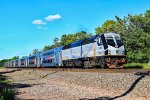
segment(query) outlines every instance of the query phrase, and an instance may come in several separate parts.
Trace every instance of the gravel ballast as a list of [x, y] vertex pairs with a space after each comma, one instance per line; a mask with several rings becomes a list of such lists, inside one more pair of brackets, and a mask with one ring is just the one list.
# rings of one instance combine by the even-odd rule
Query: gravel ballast
[[[150, 78], [149, 74], [139, 73], [138, 74], [134, 73], [106, 73], [100, 72], [102, 73], [90, 72], [79, 72], [59, 71], [49, 71], [35, 70], [33, 69], [29, 70], [23, 69], [23, 70], [11, 72], [12, 73], [5, 73], [2, 75], [10, 76], [13, 84], [17, 84], [18, 85], [17, 89], [18, 93], [16, 96], [16, 99], [35, 99], [54, 100], [87, 100], [89, 99], [94, 100], [92, 99], [99, 100], [114, 100], [112, 99], [119, 100], [150, 100]], [[0, 72], [7, 72], [16, 69], [2, 69], [4, 70], [0, 70]]]

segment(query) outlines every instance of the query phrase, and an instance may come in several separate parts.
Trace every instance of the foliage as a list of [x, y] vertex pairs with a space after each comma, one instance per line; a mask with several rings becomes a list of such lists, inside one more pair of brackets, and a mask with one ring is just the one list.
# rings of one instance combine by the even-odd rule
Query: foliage
[[35, 54], [39, 54], [41, 52], [37, 49], [34, 49], [32, 53], [34, 55]]
[[108, 32], [115, 32], [121, 35], [121, 37], [125, 45], [127, 52], [127, 59], [129, 63], [134, 63], [132, 62], [139, 63], [147, 63], [149, 61], [150, 57], [150, 23], [150, 10], [147, 10], [144, 14], [134, 15], [129, 15], [126, 17], [122, 18], [122, 19], [117, 16], [114, 17], [116, 17], [116, 21], [112, 20], [108, 20], [101, 26], [103, 27], [98, 27], [94, 30], [96, 30], [96, 34], [100, 34]]
[[66, 45], [76, 41], [91, 37], [93, 35], [91, 33], [89, 34], [84, 31], [80, 31], [82, 32], [78, 32], [75, 34], [66, 34], [62, 35], [60, 41], [59, 40], [59, 39], [55, 37], [53, 41], [53, 44], [48, 46], [46, 46], [43, 48], [43, 52], [44, 51], [55, 48], [57, 47]]
[[15, 60], [19, 58], [19, 56], [15, 56], [9, 59], [6, 59], [0, 60], [0, 67], [3, 67], [5, 62], [12, 61], [10, 60]]
[[[15, 90], [7, 87], [6, 83], [7, 85], [9, 81], [8, 81], [6, 76], [4, 76], [0, 75], [0, 84], [3, 84], [4, 86], [0, 87], [0, 100], [15, 100], [14, 96], [15, 98]], [[5, 85], [6, 85], [6, 86], [5, 86]]]
[[9, 83], [11, 81], [8, 81], [6, 76], [4, 76], [0, 75], [0, 83]]
[[53, 41], [54, 47], [55, 48], [59, 46], [60, 44], [59, 43], [59, 39], [55, 37]]
[[96, 30], [96, 34], [100, 34], [108, 32], [116, 32], [116, 27], [118, 23], [116, 21], [112, 20], [108, 20], [101, 26], [103, 27], [98, 27], [94, 30]]
[[150, 65], [149, 65], [146, 63], [129, 63], [125, 65], [125, 68], [139, 68], [146, 69], [150, 69]]
[[14, 89], [6, 88], [4, 90], [3, 88], [0, 92], [0, 100], [15, 100], [15, 90]]

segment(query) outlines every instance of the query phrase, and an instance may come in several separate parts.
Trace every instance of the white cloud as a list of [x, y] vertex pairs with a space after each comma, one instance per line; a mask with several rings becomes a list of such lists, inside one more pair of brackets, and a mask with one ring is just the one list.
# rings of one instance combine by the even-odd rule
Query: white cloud
[[46, 17], [45, 18], [46, 21], [52, 21], [56, 20], [61, 19], [61, 16], [58, 14], [54, 15], [50, 15]]
[[36, 28], [43, 30], [47, 30], [49, 28], [47, 27], [43, 27], [39, 26]]
[[35, 20], [31, 23], [33, 24], [44, 25], [46, 24], [47, 23], [41, 20]]

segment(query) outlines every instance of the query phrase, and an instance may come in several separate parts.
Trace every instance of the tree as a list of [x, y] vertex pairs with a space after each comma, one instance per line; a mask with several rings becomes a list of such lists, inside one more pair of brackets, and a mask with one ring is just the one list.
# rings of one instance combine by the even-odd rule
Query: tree
[[6, 59], [0, 60], [0, 67], [3, 67], [4, 66], [4, 62], [5, 64], [6, 62], [14, 60], [19, 59], [19, 56], [15, 56], [9, 59]]
[[9, 61], [9, 59], [2, 59], [4, 60], [0, 60], [0, 67], [3, 67], [5, 65], [3, 64]]
[[88, 34], [84, 31], [80, 31], [82, 32], [77, 32], [75, 35], [76, 40], [82, 40], [88, 38], [92, 36], [92, 32], [91, 34]]
[[66, 34], [68, 35], [64, 34], [66, 35], [62, 35], [61, 39], [60, 44], [61, 45], [63, 46], [71, 43], [75, 41], [76, 41], [75, 35], [73, 34]]
[[32, 53], [34, 55], [35, 54], [39, 54], [41, 52], [37, 49], [34, 49]]
[[59, 45], [59, 39], [55, 37], [53, 41], [54, 47], [58, 47]]
[[50, 45], [48, 46], [44, 46], [43, 51], [46, 51], [57, 47], [54, 45]]
[[80, 31], [82, 32], [78, 32], [75, 34], [69, 34], [65, 35], [67, 34], [62, 35], [60, 42], [60, 46], [61, 44], [63, 46], [74, 42], [80, 40], [91, 37], [92, 35], [92, 33], [89, 34], [84, 31]]
[[116, 32], [116, 30], [117, 22], [113, 20], [108, 20], [105, 22], [104, 23], [102, 26], [103, 27], [98, 27], [94, 30], [96, 30], [96, 34], [100, 34], [110, 32]]
[[19, 59], [19, 56], [15, 56], [10, 59], [10, 60], [14, 60]]

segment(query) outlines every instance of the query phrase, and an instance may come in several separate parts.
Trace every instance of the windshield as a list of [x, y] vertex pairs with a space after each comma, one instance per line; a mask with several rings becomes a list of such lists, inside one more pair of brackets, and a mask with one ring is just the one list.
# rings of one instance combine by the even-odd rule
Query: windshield
[[115, 43], [113, 37], [106, 37], [107, 44], [111, 46], [115, 47]]
[[120, 37], [115, 37], [117, 44], [119, 47], [123, 45], [122, 41], [121, 41]]

